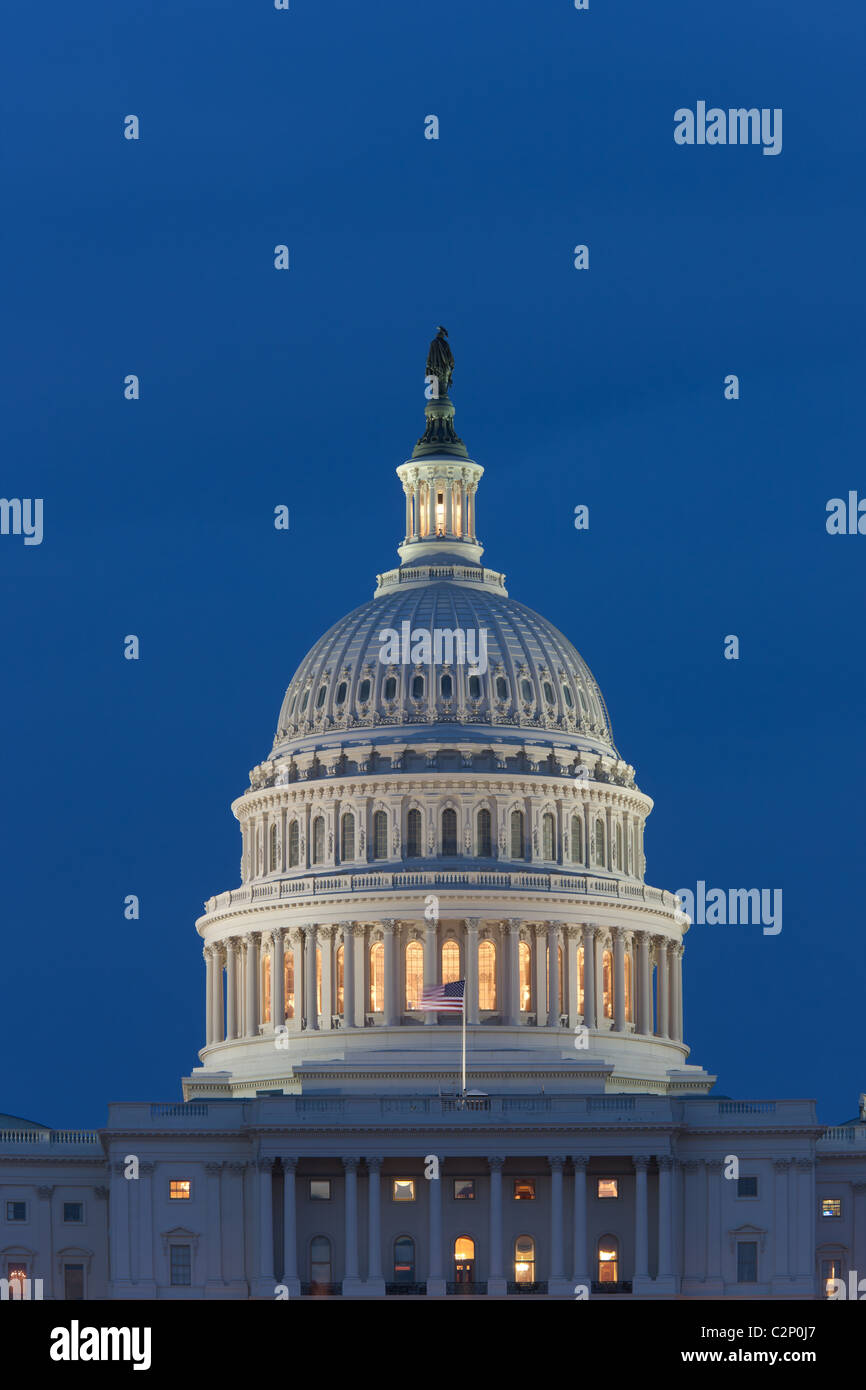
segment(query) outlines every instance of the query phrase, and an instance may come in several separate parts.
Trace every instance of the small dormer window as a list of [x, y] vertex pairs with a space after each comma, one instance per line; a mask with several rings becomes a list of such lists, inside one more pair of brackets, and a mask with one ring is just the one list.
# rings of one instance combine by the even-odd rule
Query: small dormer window
[[325, 702], [327, 691], [327, 687], [323, 685], [319, 690], [316, 702], [316, 708], [321, 709]]
[[504, 701], [509, 698], [509, 693], [507, 679], [503, 676], [496, 677], [496, 692], [497, 698]]
[[347, 685], [346, 681], [341, 681], [338, 686], [335, 698], [336, 705], [341, 705], [345, 702], [347, 693]]
[[476, 676], [470, 676], [468, 685], [470, 699], [481, 699], [481, 686], [480, 677]]
[[309, 699], [310, 690], [309, 689], [304, 692], [300, 707], [300, 713], [303, 714], [306, 710]]
[[543, 691], [545, 700], [551, 705], [555, 703], [554, 691], [549, 681], [545, 681], [543, 684]]
[[423, 675], [415, 675], [412, 680], [411, 691], [413, 699], [419, 700], [424, 697], [424, 679]]
[[440, 684], [442, 699], [449, 700], [452, 698], [453, 690], [453, 682], [450, 674], [444, 674], [441, 678], [441, 684]]
[[574, 703], [572, 694], [569, 686], [563, 683], [562, 687], [562, 691], [565, 702], [568, 709], [573, 709]]
[[365, 678], [360, 684], [358, 694], [358, 699], [361, 704], [366, 703], [370, 697], [371, 683], [369, 679]]
[[523, 679], [520, 686], [523, 699], [528, 703], [532, 703], [534, 700], [534, 692], [531, 682], [527, 679]]
[[397, 681], [395, 676], [388, 676], [384, 682], [383, 695], [386, 700], [392, 700], [396, 698], [397, 688]]

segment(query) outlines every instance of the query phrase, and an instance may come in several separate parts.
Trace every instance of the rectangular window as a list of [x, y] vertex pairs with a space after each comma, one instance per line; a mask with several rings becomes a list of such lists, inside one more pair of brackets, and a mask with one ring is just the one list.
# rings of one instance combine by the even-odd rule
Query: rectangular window
[[842, 1213], [842, 1203], [840, 1198], [823, 1198], [821, 1201], [821, 1213], [822, 1217], [841, 1217]]
[[64, 1298], [68, 1301], [80, 1301], [84, 1299], [84, 1264], [65, 1264], [64, 1269]]
[[191, 1198], [191, 1180], [169, 1180], [169, 1195], [171, 1200], [185, 1200]]
[[737, 1198], [756, 1198], [758, 1195], [758, 1180], [757, 1176], [750, 1175], [737, 1178]]
[[605, 1179], [599, 1178], [597, 1181], [597, 1196], [599, 1199], [618, 1198], [618, 1180], [613, 1178]]
[[536, 1195], [534, 1179], [515, 1179], [513, 1186], [513, 1196], [515, 1201], [524, 1200], [534, 1200]]
[[329, 1201], [331, 1198], [331, 1183], [330, 1179], [310, 1179], [309, 1184], [309, 1196], [310, 1200], [319, 1201]]
[[27, 1218], [27, 1204], [23, 1201], [7, 1201], [6, 1206], [6, 1218], [7, 1222], [26, 1222]]
[[170, 1285], [175, 1286], [189, 1286], [191, 1282], [191, 1247], [187, 1245], [174, 1245], [170, 1246]]
[[397, 1201], [415, 1201], [415, 1181], [411, 1179], [394, 1179], [392, 1183], [392, 1200]]
[[737, 1246], [737, 1283], [757, 1283], [757, 1242], [751, 1241], [740, 1241]]
[[471, 1179], [454, 1179], [453, 1188], [453, 1195], [455, 1200], [471, 1199], [475, 1199], [475, 1180]]
[[83, 1203], [79, 1202], [63, 1202], [63, 1219], [64, 1223], [77, 1224], [81, 1224], [84, 1218], [83, 1213]]

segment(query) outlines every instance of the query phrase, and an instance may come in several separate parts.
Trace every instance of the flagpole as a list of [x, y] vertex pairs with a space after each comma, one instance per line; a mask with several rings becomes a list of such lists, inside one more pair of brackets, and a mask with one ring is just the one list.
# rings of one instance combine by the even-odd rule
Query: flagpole
[[462, 1093], [465, 1097], [466, 1089], [466, 1012], [465, 983], [464, 985], [464, 992], [462, 1012]]

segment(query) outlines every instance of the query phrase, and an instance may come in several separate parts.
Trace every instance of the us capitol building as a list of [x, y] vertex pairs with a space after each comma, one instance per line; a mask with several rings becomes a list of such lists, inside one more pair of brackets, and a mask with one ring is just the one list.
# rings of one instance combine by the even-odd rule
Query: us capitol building
[[[475, 517], [482, 471], [455, 432], [451, 350], [441, 328], [429, 351], [425, 434], [398, 470], [406, 526], [397, 566], [378, 575], [374, 596], [336, 623], [301, 661], [283, 700], [272, 748], [232, 807], [242, 834], [241, 885], [211, 897], [199, 922], [206, 998], [200, 1064], [183, 1081], [183, 1103], [112, 1103], [105, 1129], [67, 1132], [0, 1115], [0, 1274], [13, 1296], [40, 1280], [44, 1299], [264, 1299], [308, 1297], [823, 1298], [832, 1279], [866, 1276], [866, 1097], [856, 1119], [828, 1130], [817, 1123], [814, 1100], [730, 1100], [713, 1095], [714, 1077], [690, 1061], [683, 1028], [682, 972], [687, 921], [675, 896], [645, 881], [644, 827], [653, 805], [615, 745], [604, 697], [581, 655], [550, 622], [508, 595], [503, 574], [484, 565]], [[419, 1008], [425, 988], [465, 980], [467, 1080], [462, 1086], [460, 1014]]]

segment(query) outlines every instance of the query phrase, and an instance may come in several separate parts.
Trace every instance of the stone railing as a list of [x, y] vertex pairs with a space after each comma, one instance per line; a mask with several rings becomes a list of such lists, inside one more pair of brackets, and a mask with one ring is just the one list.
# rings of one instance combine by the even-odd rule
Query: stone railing
[[0, 1131], [0, 1144], [62, 1146], [82, 1146], [94, 1147], [100, 1145], [100, 1137], [98, 1131], [86, 1130], [23, 1130], [5, 1129]]
[[589, 875], [566, 875], [548, 872], [447, 869], [427, 870], [387, 870], [280, 879], [251, 884], [219, 894], [204, 903], [206, 914], [221, 913], [252, 902], [261, 903], [348, 893], [378, 892], [384, 889], [403, 892], [414, 889], [447, 888], [546, 892], [642, 903], [676, 912], [678, 904], [673, 894], [633, 881], [600, 878]]
[[819, 1138], [818, 1142], [836, 1146], [841, 1145], [860, 1145], [866, 1153], [866, 1124], [827, 1127]]

